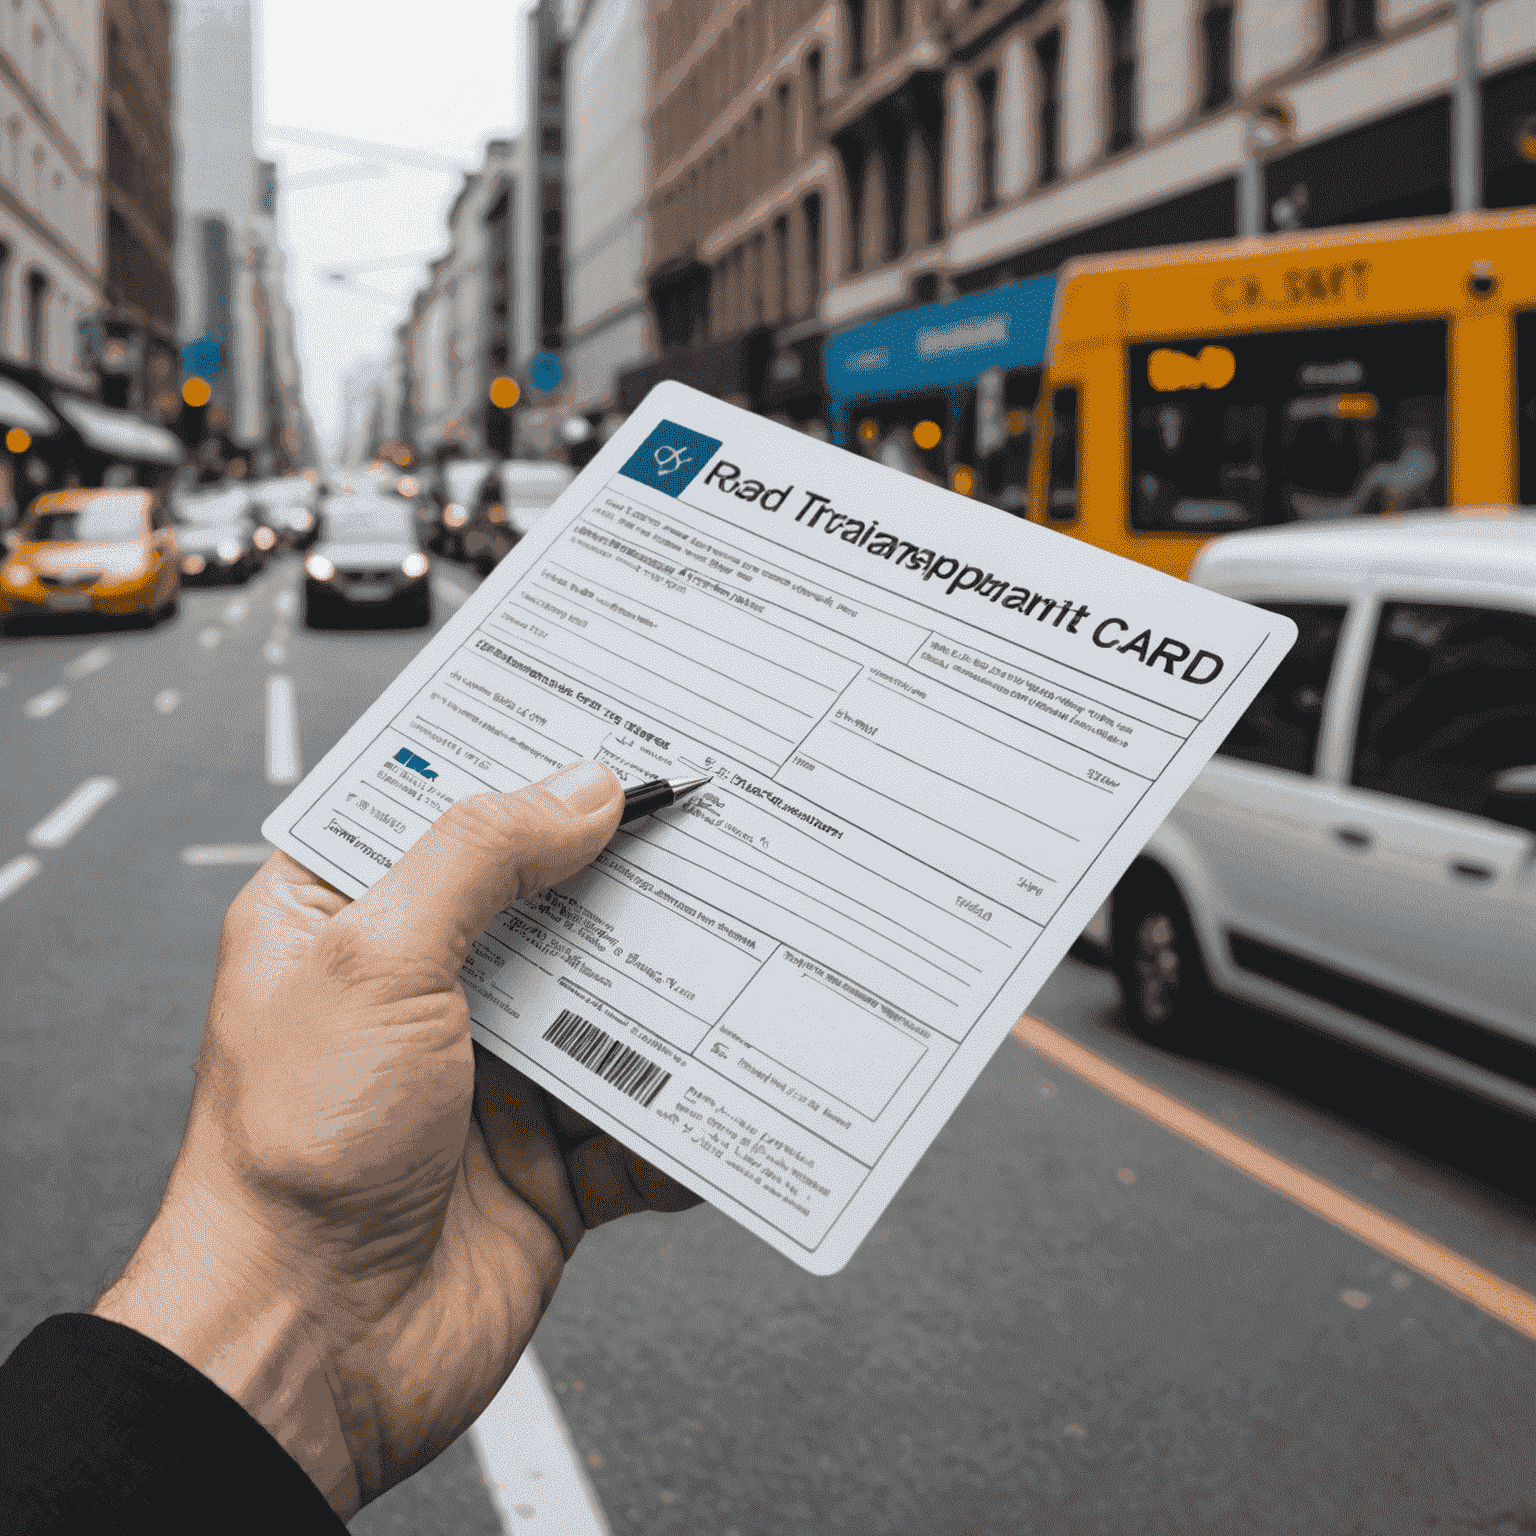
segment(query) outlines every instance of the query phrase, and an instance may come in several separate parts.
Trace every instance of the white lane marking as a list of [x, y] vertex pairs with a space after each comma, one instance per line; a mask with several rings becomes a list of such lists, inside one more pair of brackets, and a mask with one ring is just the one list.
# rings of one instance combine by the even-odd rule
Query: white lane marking
[[285, 647], [279, 642], [275, 640], [269, 640], [263, 647], [263, 659], [270, 665], [281, 665], [285, 659]]
[[175, 688], [166, 688], [157, 693], [153, 701], [153, 707], [158, 713], [165, 715], [174, 711], [179, 705], [183, 697]]
[[71, 661], [64, 669], [64, 675], [72, 680], [79, 680], [107, 666], [113, 659], [111, 650], [105, 646], [97, 646]]
[[244, 616], [247, 610], [246, 605], [243, 601], [236, 600], [228, 604], [223, 613], [224, 621], [231, 625], [237, 624]]
[[109, 776], [98, 776], [84, 782], [28, 833], [27, 842], [34, 847], [57, 848], [67, 842], [91, 816], [118, 791], [118, 781]]
[[277, 614], [285, 616], [291, 615], [296, 609], [297, 601], [295, 593], [291, 590], [282, 592], [277, 598], [274, 607]]
[[195, 866], [261, 864], [265, 862], [273, 850], [270, 844], [262, 843], [251, 845], [224, 844], [216, 845], [194, 845], [183, 848], [180, 857], [184, 864]]
[[525, 1351], [509, 1379], [468, 1432], [486, 1484], [506, 1532], [529, 1536], [611, 1536], [611, 1529], [579, 1459], [563, 1417], [531, 1345]]
[[68, 690], [61, 686], [56, 686], [29, 699], [24, 706], [24, 713], [29, 717], [35, 719], [44, 719], [63, 707], [69, 697]]
[[28, 855], [16, 857], [0, 867], [0, 901], [5, 900], [41, 870], [40, 860]]
[[438, 598], [447, 604], [452, 609], [456, 609], [466, 601], [469, 594], [455, 584], [440, 577], [433, 584], [433, 588]]
[[266, 764], [266, 778], [269, 783], [278, 784], [294, 783], [301, 777], [294, 687], [290, 677], [274, 675], [267, 679]]
[[219, 644], [222, 638], [221, 631], [213, 627], [208, 627], [200, 632], [198, 638], [199, 645], [206, 650], [210, 650]]
[[0, 671], [0, 688], [3, 688], [7, 686], [9, 682], [9, 674]]

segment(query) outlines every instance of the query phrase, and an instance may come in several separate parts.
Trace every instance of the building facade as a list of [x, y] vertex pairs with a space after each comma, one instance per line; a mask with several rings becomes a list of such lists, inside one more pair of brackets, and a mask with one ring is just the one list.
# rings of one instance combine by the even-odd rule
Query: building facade
[[98, 379], [80, 341], [84, 327], [102, 307], [105, 222], [102, 201], [102, 7], [90, 0], [8, 0], [0, 9], [0, 358], [19, 371], [95, 394]]
[[807, 426], [819, 415], [817, 364], [823, 334], [886, 314], [1054, 270], [1070, 256], [1297, 228], [1536, 202], [1536, 6], [1521, 0], [1070, 0], [651, 0], [647, 292], [652, 362], [625, 375], [620, 391], [629, 410], [657, 377], [671, 376]]

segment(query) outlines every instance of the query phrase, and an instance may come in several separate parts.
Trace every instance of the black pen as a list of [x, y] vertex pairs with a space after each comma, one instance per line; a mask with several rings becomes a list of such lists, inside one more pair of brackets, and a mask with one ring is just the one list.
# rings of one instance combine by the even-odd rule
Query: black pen
[[624, 792], [624, 808], [621, 818], [621, 825], [670, 806], [683, 797], [712, 782], [710, 775], [688, 779], [662, 779], [650, 781], [631, 787]]

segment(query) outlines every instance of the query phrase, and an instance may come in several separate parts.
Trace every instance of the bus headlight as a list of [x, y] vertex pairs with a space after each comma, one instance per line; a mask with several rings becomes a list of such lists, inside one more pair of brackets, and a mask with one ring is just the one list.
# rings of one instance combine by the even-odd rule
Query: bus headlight
[[23, 588], [31, 585], [34, 578], [34, 574], [31, 568], [19, 562], [13, 562], [5, 570], [5, 583], [9, 586], [16, 588]]
[[239, 541], [234, 539], [220, 540], [216, 547], [216, 554], [221, 562], [227, 564], [233, 564], [240, 558], [242, 551]]
[[424, 554], [417, 552], [409, 555], [402, 561], [401, 568], [403, 575], [412, 578], [417, 578], [426, 574], [430, 563]]

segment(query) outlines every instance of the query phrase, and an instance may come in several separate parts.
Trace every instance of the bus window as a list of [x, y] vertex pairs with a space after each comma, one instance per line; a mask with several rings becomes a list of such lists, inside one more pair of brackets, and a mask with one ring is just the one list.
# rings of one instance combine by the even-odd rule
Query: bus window
[[961, 411], [955, 435], [955, 468], [953, 488], [1002, 509], [1022, 515], [1027, 509], [1029, 467], [1034, 408], [1039, 394], [1040, 374], [1038, 370], [1008, 370], [996, 366], [983, 372]]
[[948, 487], [947, 455], [950, 420], [949, 403], [943, 394], [859, 402], [849, 406], [852, 444], [861, 455], [940, 486]]
[[1046, 519], [1053, 522], [1068, 522], [1077, 518], [1079, 503], [1079, 391], [1075, 386], [1054, 390], [1051, 397], [1051, 410]]
[[1217, 532], [1245, 527], [1434, 507], [1445, 505], [1447, 325], [1435, 320], [1374, 326], [1175, 340], [1130, 346], [1130, 526], [1139, 531]]
[[1516, 357], [1516, 400], [1518, 456], [1518, 498], [1522, 505], [1536, 505], [1536, 310], [1517, 314], [1515, 321]]

